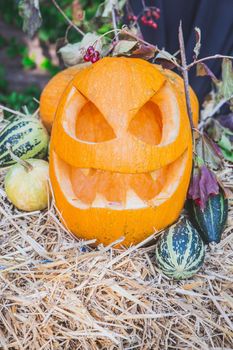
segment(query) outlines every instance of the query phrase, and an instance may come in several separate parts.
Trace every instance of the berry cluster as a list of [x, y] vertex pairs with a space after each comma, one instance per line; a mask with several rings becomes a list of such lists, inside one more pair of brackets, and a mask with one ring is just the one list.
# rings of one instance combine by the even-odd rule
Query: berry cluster
[[94, 63], [96, 62], [100, 59], [100, 55], [99, 51], [96, 50], [93, 46], [89, 46], [83, 58], [85, 62], [90, 62]]
[[135, 21], [133, 22], [137, 21], [138, 17], [135, 15], [129, 15], [128, 18], [129, 21]]
[[143, 16], [141, 17], [141, 21], [144, 25], [149, 26], [155, 29], [159, 28], [158, 27], [158, 24], [156, 22], [160, 17], [160, 10], [161, 9], [157, 8], [146, 9], [144, 12]]

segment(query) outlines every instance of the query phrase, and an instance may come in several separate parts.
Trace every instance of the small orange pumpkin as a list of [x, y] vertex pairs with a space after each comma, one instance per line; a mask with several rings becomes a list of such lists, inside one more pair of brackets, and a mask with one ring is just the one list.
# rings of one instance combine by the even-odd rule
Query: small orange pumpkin
[[[67, 86], [59, 102], [52, 132], [50, 151], [50, 176], [57, 207], [66, 226], [79, 237], [90, 239], [96, 238], [98, 243], [109, 244], [124, 235], [123, 245], [128, 245], [140, 242], [156, 230], [164, 228], [175, 221], [182, 210], [189, 182], [192, 165], [192, 137], [185, 103], [182, 79], [174, 73], [140, 59], [122, 58], [106, 58], [78, 72]], [[191, 100], [195, 124], [198, 117], [198, 104], [195, 94], [191, 91]]]
[[70, 67], [60, 72], [53, 77], [44, 88], [40, 98], [40, 116], [42, 121], [48, 132], [51, 132], [53, 122], [58, 105], [63, 92], [69, 83], [74, 77], [76, 73], [89, 65], [88, 63], [85, 63], [71, 67]]

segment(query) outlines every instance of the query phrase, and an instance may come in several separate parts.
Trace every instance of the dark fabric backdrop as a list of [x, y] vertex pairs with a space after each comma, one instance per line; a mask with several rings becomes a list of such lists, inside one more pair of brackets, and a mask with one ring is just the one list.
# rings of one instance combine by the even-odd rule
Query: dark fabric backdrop
[[[188, 62], [192, 62], [193, 50], [195, 43], [194, 26], [200, 27], [202, 34], [202, 44], [200, 58], [218, 53], [220, 54], [233, 55], [233, 0], [146, 0], [146, 5], [151, 6], [158, 6], [161, 10], [161, 17], [158, 21], [159, 28], [155, 30], [149, 27], [141, 26], [142, 31], [145, 39], [161, 48], [165, 48], [168, 52], [175, 53], [178, 49], [178, 27], [181, 19], [183, 23], [184, 40], [185, 40], [187, 58]], [[210, 90], [210, 84], [208, 78], [195, 76], [195, 69], [190, 70], [190, 83], [198, 95], [200, 102], [202, 102], [203, 98]], [[220, 74], [220, 60], [214, 60], [206, 62], [218, 77]], [[136, 15], [142, 11], [142, 5], [141, 0], [131, 0], [131, 6]]]

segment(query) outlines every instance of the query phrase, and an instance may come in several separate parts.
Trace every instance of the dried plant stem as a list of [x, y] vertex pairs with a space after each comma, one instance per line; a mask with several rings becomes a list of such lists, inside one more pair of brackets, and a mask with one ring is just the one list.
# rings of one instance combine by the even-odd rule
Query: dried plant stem
[[190, 98], [189, 85], [189, 81], [187, 65], [186, 58], [184, 42], [182, 27], [182, 23], [180, 20], [178, 39], [179, 37], [179, 42], [181, 57], [181, 62], [182, 64], [181, 69], [184, 82], [185, 95], [187, 108], [188, 114], [189, 119], [191, 128], [193, 133], [194, 126], [193, 122], [192, 113], [191, 102]]
[[199, 63], [209, 60], [214, 59], [222, 59], [224, 58], [233, 59], [233, 56], [224, 55], [216, 54], [215, 55], [206, 57], [195, 61], [191, 63], [185, 67], [189, 70], [192, 67]]
[[56, 0], [51, 0], [55, 6], [58, 10], [63, 16], [70, 25], [71, 26], [81, 35], [84, 36], [85, 34], [82, 30], [75, 25], [66, 15], [64, 12], [57, 3]]
[[143, 8], [144, 10], [146, 7], [145, 0], [141, 0]]
[[22, 117], [26, 117], [29, 116], [18, 111], [16, 111], [2, 105], [0, 105], [0, 109], [4, 110], [13, 114], [18, 115]]
[[22, 159], [15, 155], [13, 151], [11, 146], [9, 144], [7, 147], [11, 156], [12, 159], [14, 160], [19, 164], [24, 167], [27, 172], [29, 172], [33, 170], [33, 167], [29, 162]]
[[114, 5], [112, 5], [112, 11], [111, 9], [112, 15], [112, 22], [114, 30], [115, 36], [116, 43], [118, 41], [119, 41], [118, 31], [117, 24], [116, 14], [116, 10]]
[[133, 38], [139, 42], [146, 45], [147, 46], [156, 50], [157, 51], [159, 51], [157, 46], [149, 43], [141, 38], [140, 38], [137, 36], [129, 32], [125, 29], [122, 29], [120, 33], [126, 35], [127, 35]]

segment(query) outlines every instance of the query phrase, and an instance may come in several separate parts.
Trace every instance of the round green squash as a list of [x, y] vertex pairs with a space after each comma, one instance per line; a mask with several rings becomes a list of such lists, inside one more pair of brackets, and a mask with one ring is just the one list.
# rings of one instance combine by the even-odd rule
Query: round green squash
[[166, 230], [163, 235], [159, 238], [156, 248], [156, 261], [159, 268], [165, 275], [175, 279], [184, 279], [192, 276], [200, 269], [204, 262], [205, 250], [204, 244], [198, 232], [191, 224], [188, 220], [184, 218]]
[[222, 190], [219, 194], [210, 196], [206, 204], [206, 207], [203, 209], [192, 200], [190, 198], [187, 202], [186, 208], [187, 208], [190, 220], [194, 226], [198, 231], [203, 239], [207, 244], [212, 243], [218, 243], [220, 242], [223, 230], [224, 230], [228, 215], [228, 201]]
[[47, 132], [45, 128], [39, 120], [35, 118], [31, 117], [25, 117], [21, 118], [18, 118], [9, 123], [5, 128], [1, 130], [0, 135], [0, 168], [7, 167], [17, 162], [12, 158], [9, 149], [9, 145], [14, 154], [18, 157], [25, 160], [31, 158], [35, 158], [42, 159], [47, 156], [48, 149], [49, 137]]

